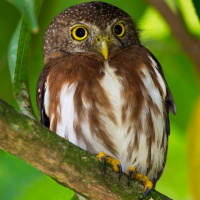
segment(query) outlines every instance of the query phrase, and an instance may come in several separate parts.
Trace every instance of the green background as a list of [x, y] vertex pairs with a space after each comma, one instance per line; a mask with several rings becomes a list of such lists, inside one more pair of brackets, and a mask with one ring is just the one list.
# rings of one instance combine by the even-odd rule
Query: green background
[[[187, 130], [198, 94], [198, 90], [194, 67], [189, 59], [182, 50], [179, 44], [171, 33], [169, 27], [156, 10], [146, 4], [142, 1], [130, 0], [122, 1], [108, 0], [107, 2], [117, 6], [129, 13], [137, 23], [141, 33], [141, 37], [142, 43], [150, 49], [160, 62], [163, 68], [165, 76], [176, 103], [177, 113], [176, 117], [170, 114], [171, 126], [171, 133], [169, 139], [169, 145], [167, 163], [163, 174], [156, 187], [157, 190], [173, 199], [180, 200], [192, 199], [189, 189], [188, 178]], [[28, 164], [1, 150], [0, 151], [0, 200], [52, 200], [71, 199], [73, 192], [58, 184]], [[31, 98], [34, 109], [38, 116], [35, 97], [37, 80], [43, 67], [43, 56], [42, 49], [44, 33], [48, 26], [55, 16], [68, 7], [85, 1], [75, 0], [71, 1], [61, 0], [45, 0], [42, 5], [38, 20], [40, 30], [38, 34], [33, 35], [31, 45], [31, 50], [29, 62], [29, 83]], [[1, 10], [0, 15], [0, 23], [1, 27], [0, 36], [0, 98], [17, 108], [17, 104], [12, 95], [12, 87], [7, 60], [9, 43], [20, 19], [21, 15], [20, 11], [7, 1], [1, 0], [0, 5]], [[200, 26], [192, 4], [190, 0], [178, 1], [168, 0], [170, 6], [176, 13], [176, 5], [180, 9], [187, 26], [189, 30], [199, 38], [200, 36]]]

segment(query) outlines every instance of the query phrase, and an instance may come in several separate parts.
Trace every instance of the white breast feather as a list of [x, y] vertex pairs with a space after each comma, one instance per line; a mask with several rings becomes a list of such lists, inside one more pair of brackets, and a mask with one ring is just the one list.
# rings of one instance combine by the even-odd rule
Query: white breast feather
[[49, 113], [50, 101], [50, 96], [48, 84], [48, 80], [45, 88], [44, 102], [44, 106], [45, 112], [47, 116], [48, 117], [49, 117]]
[[73, 99], [76, 88], [76, 86], [75, 84], [71, 84], [70, 87], [67, 83], [63, 85], [60, 94], [60, 101], [61, 109], [59, 114], [61, 114], [61, 121], [58, 122], [57, 127], [57, 133], [62, 137], [66, 138], [71, 142], [76, 145], [78, 145], [75, 132], [74, 131], [73, 124], [77, 119], [76, 115], [74, 111], [74, 106]]
[[[110, 67], [107, 61], [105, 61], [105, 69], [104, 73], [105, 73], [104, 77], [101, 81], [100, 83], [104, 90], [106, 95], [108, 98], [112, 106], [112, 110], [114, 114], [117, 121], [117, 125], [113, 123], [111, 119], [109, 119], [109, 118], [105, 112], [102, 112], [101, 119], [104, 121], [106, 129], [110, 135], [116, 147], [116, 148], [119, 153], [119, 157], [125, 151], [126, 151], [127, 146], [126, 144], [122, 145], [122, 140], [124, 139], [124, 135], [127, 131], [127, 127], [123, 127], [121, 120], [121, 114], [123, 102], [121, 95], [122, 86], [120, 83], [119, 77], [116, 76], [115, 71], [116, 69]], [[107, 155], [114, 157], [116, 157], [110, 153]]]

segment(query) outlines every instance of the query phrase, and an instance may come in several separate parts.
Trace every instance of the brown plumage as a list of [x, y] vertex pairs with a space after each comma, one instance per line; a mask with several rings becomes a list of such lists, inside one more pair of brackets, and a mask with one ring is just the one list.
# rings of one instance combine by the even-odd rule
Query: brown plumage
[[37, 101], [41, 122], [53, 131], [80, 147], [96, 155], [102, 151], [107, 155], [120, 161], [124, 172], [127, 172], [129, 167], [134, 166], [137, 172], [148, 176], [149, 180], [153, 182], [154, 186], [162, 173], [166, 160], [168, 141], [168, 136], [170, 132], [169, 123], [169, 109], [175, 114], [175, 105], [169, 88], [163, 74], [162, 68], [157, 60], [148, 49], [141, 45], [136, 26], [128, 14], [116, 7], [102, 2], [89, 2], [68, 8], [56, 17], [50, 25], [45, 34], [44, 51], [44, 60], [45, 66], [41, 73], [38, 83], [37, 90]]

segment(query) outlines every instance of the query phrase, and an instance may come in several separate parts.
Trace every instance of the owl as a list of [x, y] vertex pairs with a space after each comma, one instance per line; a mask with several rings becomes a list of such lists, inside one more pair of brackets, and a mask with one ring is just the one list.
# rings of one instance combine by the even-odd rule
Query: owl
[[37, 86], [37, 102], [41, 123], [48, 128], [77, 146], [96, 155], [105, 168], [107, 162], [111, 164], [116, 172], [119, 172], [119, 179], [123, 171], [128, 174], [128, 184], [131, 178], [135, 178], [144, 184], [144, 193], [143, 198], [155, 186], [163, 171], [166, 161], [168, 142], [168, 137], [170, 133], [169, 110], [174, 114], [176, 113], [176, 107], [171, 93], [165, 78], [160, 64], [154, 55], [145, 47], [141, 44], [137, 27], [131, 17], [124, 11], [112, 5], [100, 1], [96, 2], [94, 1], [73, 6], [65, 10], [55, 17], [49, 26], [44, 37], [44, 67], [40, 75]]

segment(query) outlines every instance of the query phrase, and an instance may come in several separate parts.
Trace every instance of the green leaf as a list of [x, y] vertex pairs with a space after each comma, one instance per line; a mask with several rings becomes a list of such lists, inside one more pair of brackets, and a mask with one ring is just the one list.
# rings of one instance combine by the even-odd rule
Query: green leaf
[[31, 26], [31, 29], [33, 33], [37, 33], [39, 30], [39, 28], [35, 12], [34, 7], [34, 0], [8, 0], [8, 2], [9, 2], [17, 7], [22, 13], [22, 14], [26, 14], [25, 15], [28, 19]]
[[31, 38], [31, 33], [28, 28], [27, 22], [25, 18], [26, 17], [22, 17], [14, 33], [9, 46], [8, 55], [8, 61], [11, 79], [13, 87], [14, 96], [17, 101], [21, 111], [29, 116], [33, 117], [35, 116], [32, 107], [29, 94], [28, 79], [27, 73], [28, 69], [28, 62], [30, 46]]
[[[16, 100], [17, 101], [21, 111], [31, 117], [35, 117], [35, 115], [32, 106], [29, 93], [28, 76], [29, 54], [30, 50], [31, 36], [31, 30], [30, 32], [27, 16], [23, 15], [14, 33], [9, 46], [8, 53], [8, 61], [11, 79], [11, 80], [13, 87], [14, 96]], [[42, 2], [42, 0], [38, 0], [35, 2], [36, 10], [39, 10], [39, 8]], [[17, 0], [16, 2], [22, 2], [18, 0]]]
[[18, 42], [19, 42], [20, 30], [22, 22], [22, 19], [21, 19], [14, 33], [10, 42], [9, 48], [8, 51], [8, 56], [9, 54], [8, 58], [9, 68], [11, 79], [12, 84], [14, 82], [15, 66], [17, 58]]
[[198, 14], [199, 22], [200, 20], [200, 1], [198, 0], [192, 0], [193, 2], [193, 4], [196, 10], [197, 16]]

